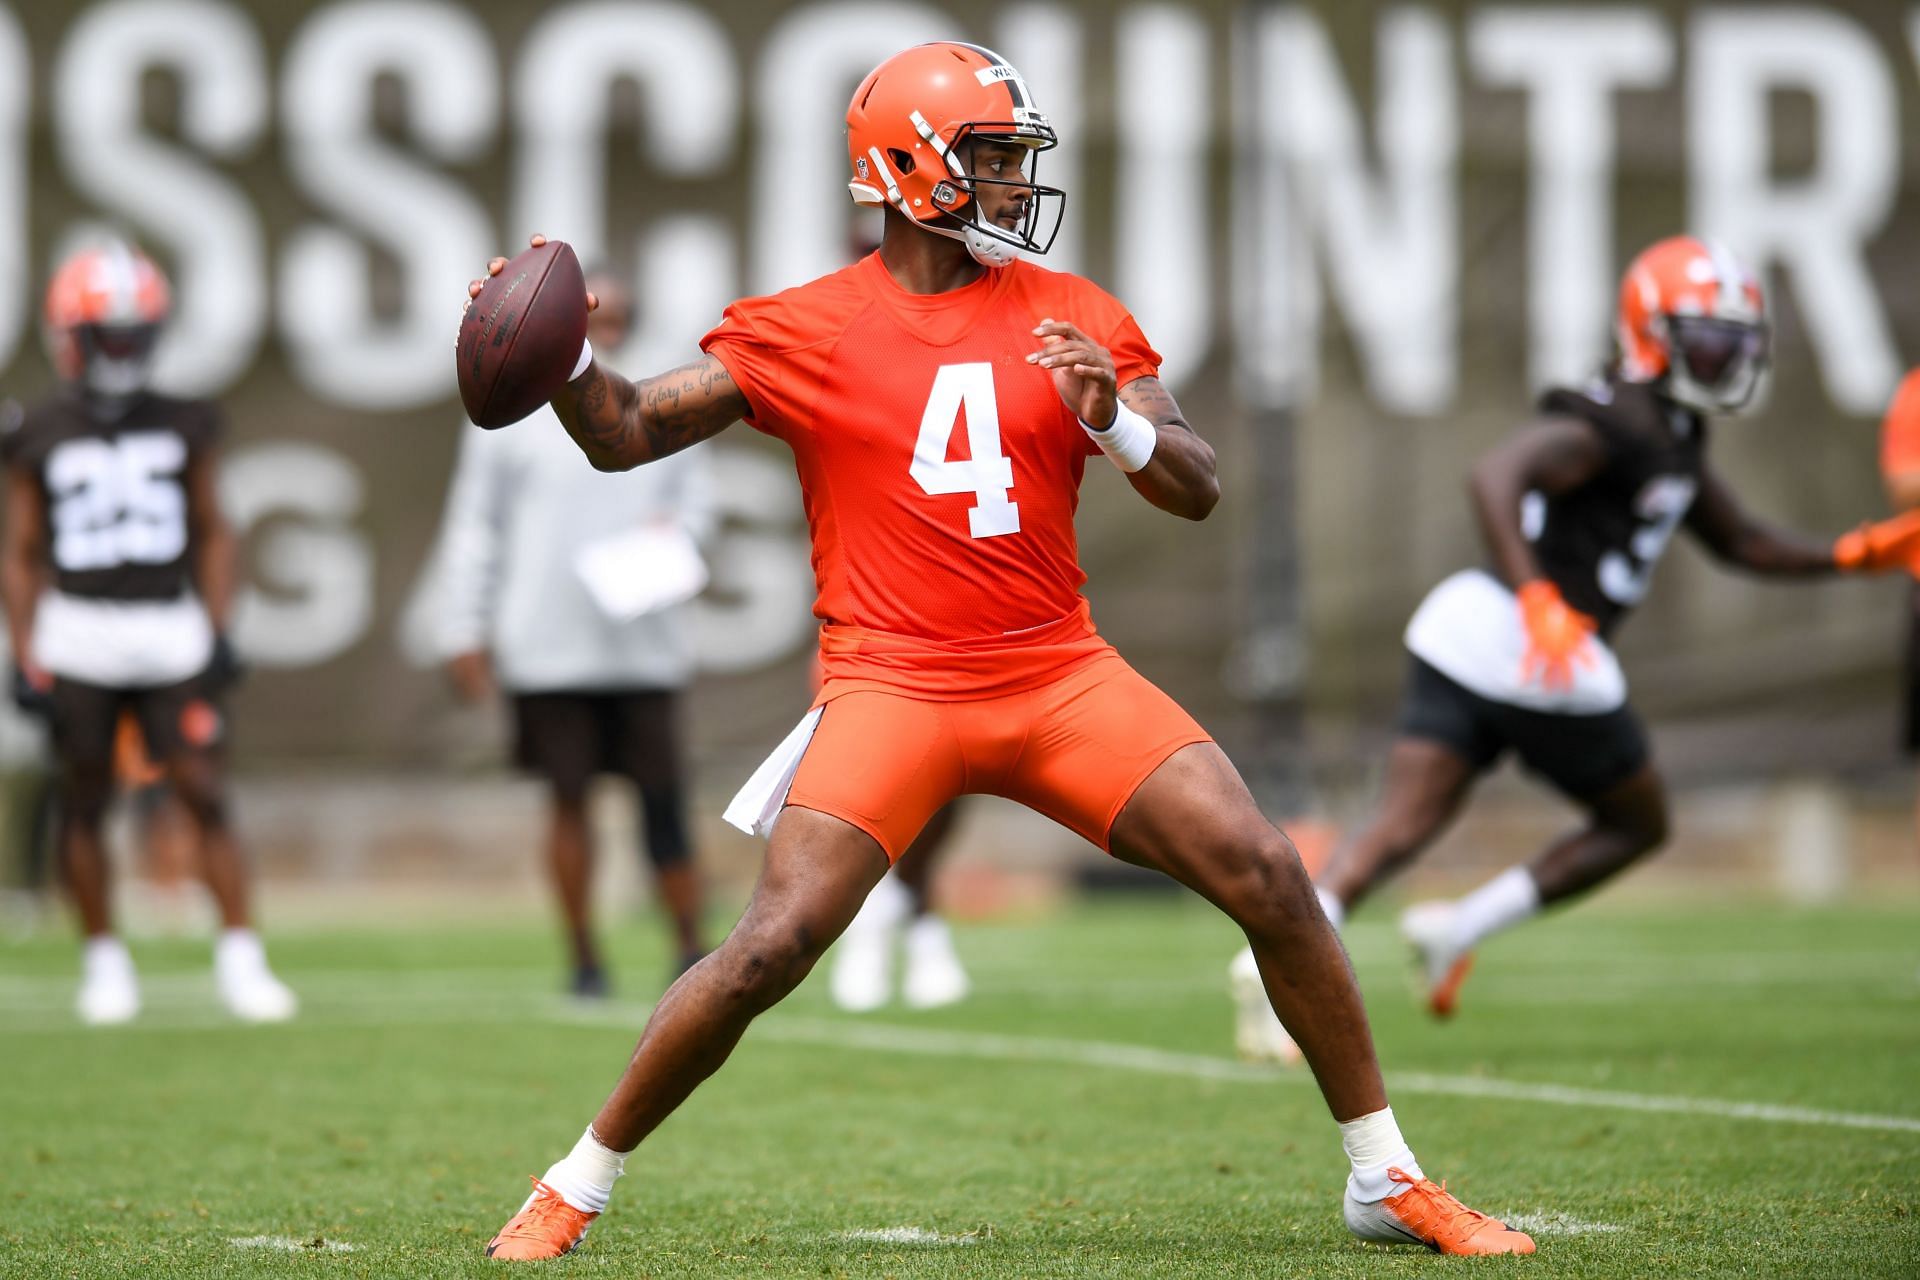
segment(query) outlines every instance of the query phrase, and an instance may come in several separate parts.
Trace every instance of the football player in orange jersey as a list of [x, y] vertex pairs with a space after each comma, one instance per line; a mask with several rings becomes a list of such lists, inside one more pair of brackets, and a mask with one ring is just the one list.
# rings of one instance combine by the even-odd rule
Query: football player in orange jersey
[[1532, 1252], [1532, 1240], [1466, 1207], [1423, 1174], [1393, 1120], [1353, 974], [1288, 840], [1261, 815], [1232, 764], [1182, 708], [1132, 670], [1092, 629], [1072, 523], [1085, 461], [1105, 452], [1147, 502], [1178, 517], [1204, 519], [1220, 496], [1212, 454], [1157, 378], [1159, 359], [1123, 306], [1088, 281], [1019, 260], [1048, 248], [1064, 196], [1034, 180], [1035, 160], [1056, 138], [1017, 71], [988, 49], [945, 41], [912, 48], [882, 63], [856, 90], [847, 118], [852, 198], [886, 211], [879, 252], [797, 289], [732, 305], [693, 364], [634, 384], [582, 356], [553, 408], [596, 467], [626, 470], [691, 446], [742, 420], [794, 450], [812, 536], [825, 678], [813, 709], [735, 799], [728, 818], [770, 834], [763, 870], [747, 910], [726, 941], [664, 994], [618, 1084], [586, 1132], [487, 1247], [494, 1258], [547, 1258], [573, 1249], [602, 1210], [629, 1153], [723, 1062], [754, 1017], [793, 990], [932, 814], [962, 792], [995, 793], [1027, 804], [1122, 858], [1169, 874], [1222, 908], [1248, 935], [1273, 1003], [1302, 1044], [1351, 1158], [1344, 1219], [1362, 1239], [1423, 1244], [1447, 1253]]

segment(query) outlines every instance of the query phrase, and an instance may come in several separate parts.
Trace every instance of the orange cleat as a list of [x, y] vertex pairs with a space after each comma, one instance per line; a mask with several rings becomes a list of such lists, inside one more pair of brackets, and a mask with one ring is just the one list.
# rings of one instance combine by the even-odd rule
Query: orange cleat
[[1409, 907], [1400, 917], [1400, 931], [1412, 948], [1426, 988], [1426, 1003], [1431, 1013], [1438, 1018], [1448, 1018], [1455, 1012], [1460, 987], [1473, 967], [1473, 952], [1457, 950], [1452, 924], [1455, 908], [1450, 902], [1425, 902]]
[[1458, 1256], [1535, 1253], [1534, 1241], [1527, 1234], [1509, 1229], [1503, 1222], [1465, 1206], [1441, 1184], [1408, 1175], [1396, 1167], [1387, 1171], [1391, 1181], [1404, 1184], [1406, 1189], [1378, 1202], [1361, 1203], [1348, 1194], [1344, 1202], [1344, 1218], [1352, 1233], [1360, 1239], [1377, 1242], [1421, 1244], [1442, 1254]]
[[1443, 1019], [1450, 1018], [1455, 1011], [1459, 989], [1472, 969], [1474, 958], [1472, 951], [1456, 957], [1438, 982], [1430, 986], [1427, 997], [1429, 1010], [1435, 1017]]
[[583, 1212], [567, 1203], [559, 1193], [536, 1177], [531, 1177], [535, 1192], [486, 1247], [486, 1256], [504, 1260], [533, 1260], [557, 1258], [570, 1252], [582, 1242], [589, 1226], [600, 1214]]

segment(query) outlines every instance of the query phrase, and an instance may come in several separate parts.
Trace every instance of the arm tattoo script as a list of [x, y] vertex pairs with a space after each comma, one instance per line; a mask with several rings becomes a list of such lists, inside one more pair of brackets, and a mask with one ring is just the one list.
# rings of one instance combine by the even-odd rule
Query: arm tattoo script
[[1186, 421], [1178, 405], [1157, 377], [1145, 376], [1132, 380], [1119, 390], [1120, 399], [1130, 408], [1157, 425], [1173, 426], [1192, 433], [1192, 428]]
[[711, 356], [637, 384], [596, 366], [560, 407], [562, 420], [590, 460], [603, 469], [623, 469], [663, 458], [718, 433], [747, 412], [749, 405], [723, 364]]

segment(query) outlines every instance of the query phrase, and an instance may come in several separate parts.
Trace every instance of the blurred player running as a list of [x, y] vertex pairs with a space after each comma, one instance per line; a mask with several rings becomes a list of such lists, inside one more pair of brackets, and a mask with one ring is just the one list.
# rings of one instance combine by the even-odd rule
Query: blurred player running
[[1071, 522], [1086, 458], [1106, 451], [1149, 503], [1187, 519], [1207, 516], [1219, 495], [1211, 449], [1190, 430], [1156, 375], [1159, 361], [1122, 305], [1084, 280], [1021, 263], [1017, 251], [1044, 252], [1057, 225], [1061, 192], [1035, 184], [1031, 166], [1056, 137], [1014, 68], [979, 46], [935, 42], [888, 59], [857, 88], [847, 117], [854, 200], [888, 210], [880, 252], [801, 288], [732, 305], [694, 364], [636, 385], [590, 362], [553, 404], [576, 441], [598, 467], [627, 469], [693, 445], [741, 419], [789, 444], [796, 457], [812, 534], [826, 679], [814, 709], [736, 799], [772, 836], [754, 898], [726, 941], [664, 994], [614, 1092], [570, 1154], [555, 1165], [487, 1249], [495, 1258], [549, 1258], [574, 1248], [607, 1201], [628, 1154], [725, 1060], [754, 1017], [792, 991], [932, 814], [962, 792], [992, 792], [1023, 802], [1125, 859], [1163, 870], [1220, 906], [1252, 940], [1274, 1002], [1299, 1033], [1352, 1161], [1343, 1212], [1357, 1235], [1459, 1253], [1530, 1252], [1531, 1240], [1466, 1207], [1422, 1174], [1389, 1109], [1356, 985], [1289, 842], [1260, 815], [1231, 764], [1187, 714], [1129, 667], [1092, 629]]
[[232, 1013], [248, 1021], [275, 1021], [294, 1014], [296, 998], [271, 972], [250, 922], [246, 866], [228, 824], [224, 780], [225, 718], [220, 701], [237, 668], [224, 636], [235, 576], [235, 547], [216, 498], [220, 410], [209, 402], [167, 398], [148, 389], [149, 358], [170, 302], [166, 280], [146, 256], [118, 243], [80, 253], [59, 267], [48, 292], [45, 321], [64, 389], [32, 410], [0, 446], [8, 471], [0, 582], [16, 664], [15, 697], [48, 711], [59, 769], [62, 860], [87, 939], [78, 1010], [87, 1023], [125, 1022], [140, 1008], [130, 954], [111, 930], [103, 820], [113, 789], [114, 730], [123, 709], [130, 711], [193, 825], [202, 872], [223, 918], [215, 953], [216, 989]]
[[[1450, 1015], [1477, 943], [1607, 880], [1662, 844], [1669, 828], [1666, 792], [1608, 639], [1642, 597], [1673, 533], [1684, 525], [1718, 561], [1767, 577], [1796, 577], [1913, 567], [1920, 562], [1920, 512], [1862, 528], [1834, 542], [1787, 534], [1752, 517], [1707, 462], [1708, 417], [1746, 407], [1767, 368], [1769, 332], [1760, 285], [1746, 267], [1714, 242], [1681, 237], [1658, 242], [1633, 261], [1618, 301], [1618, 363], [1586, 389], [1549, 391], [1537, 418], [1475, 464], [1471, 488], [1492, 569], [1457, 572], [1429, 593], [1406, 629], [1411, 665], [1399, 728], [1374, 816], [1315, 876], [1322, 907], [1336, 927], [1373, 887], [1416, 857], [1448, 825], [1480, 776], [1508, 751], [1580, 808], [1584, 823], [1539, 854], [1457, 901], [1419, 903], [1402, 914], [1401, 928], [1420, 960], [1432, 1013]], [[1283, 1029], [1250, 996], [1245, 952], [1232, 967], [1242, 1052], [1285, 1060], [1298, 1054]]]

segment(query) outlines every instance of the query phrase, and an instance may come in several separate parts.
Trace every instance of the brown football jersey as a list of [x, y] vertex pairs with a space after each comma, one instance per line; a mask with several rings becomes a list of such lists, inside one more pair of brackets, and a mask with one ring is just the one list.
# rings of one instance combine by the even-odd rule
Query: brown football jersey
[[214, 445], [222, 431], [220, 411], [214, 403], [143, 394], [122, 415], [107, 422], [96, 417], [79, 394], [66, 390], [34, 407], [0, 439], [0, 456], [9, 466], [25, 468], [37, 479], [45, 494], [48, 544], [56, 588], [69, 595], [108, 600], [169, 600], [181, 596], [190, 585], [190, 532], [186, 475], [191, 459]]

